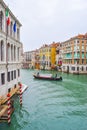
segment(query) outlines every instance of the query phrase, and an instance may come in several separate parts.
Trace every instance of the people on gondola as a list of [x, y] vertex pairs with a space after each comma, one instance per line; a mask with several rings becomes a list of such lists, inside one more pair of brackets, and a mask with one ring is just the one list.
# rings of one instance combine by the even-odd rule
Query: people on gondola
[[39, 72], [38, 71], [37, 76], [39, 76]]
[[57, 78], [57, 74], [56, 73], [55, 78]]

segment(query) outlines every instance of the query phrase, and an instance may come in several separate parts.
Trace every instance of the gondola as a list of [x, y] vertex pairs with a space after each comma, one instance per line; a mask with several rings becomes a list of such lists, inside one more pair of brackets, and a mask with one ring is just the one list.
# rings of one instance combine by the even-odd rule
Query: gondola
[[33, 77], [36, 79], [48, 80], [57, 81], [62, 81], [62, 77], [61, 76], [59, 77], [55, 76], [57, 77], [55, 77], [48, 75], [43, 75], [37, 74], [33, 74]]

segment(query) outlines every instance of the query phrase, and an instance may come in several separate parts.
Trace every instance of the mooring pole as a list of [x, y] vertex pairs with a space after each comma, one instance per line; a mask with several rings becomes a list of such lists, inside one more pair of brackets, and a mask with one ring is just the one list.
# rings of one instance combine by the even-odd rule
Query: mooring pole
[[20, 82], [20, 106], [22, 106], [22, 84]]
[[8, 92], [7, 96], [8, 100], [7, 102], [8, 108], [8, 113], [7, 111], [8, 115], [8, 124], [12, 123], [11, 122], [11, 107], [10, 102], [11, 104], [10, 99], [10, 94]]

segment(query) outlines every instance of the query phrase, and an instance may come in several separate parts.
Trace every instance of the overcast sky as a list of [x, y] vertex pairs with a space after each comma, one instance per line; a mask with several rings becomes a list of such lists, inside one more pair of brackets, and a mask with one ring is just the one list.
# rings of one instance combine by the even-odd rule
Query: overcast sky
[[58, 42], [62, 42], [76, 35], [81, 34], [85, 34], [87, 31], [87, 0], [4, 0], [5, 2], [9, 7], [13, 13], [18, 19], [21, 23], [22, 24], [21, 31], [21, 42], [22, 42], [24, 47], [24, 51], [28, 51], [40, 48], [43, 44], [49, 44], [53, 42], [53, 41]]

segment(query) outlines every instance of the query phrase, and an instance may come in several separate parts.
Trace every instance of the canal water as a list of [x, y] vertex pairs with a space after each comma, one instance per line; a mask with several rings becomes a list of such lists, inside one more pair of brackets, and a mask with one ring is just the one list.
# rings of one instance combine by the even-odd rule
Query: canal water
[[[20, 107], [19, 100], [18, 96], [14, 96], [15, 104], [14, 103], [15, 109], [15, 111], [12, 116], [11, 120], [11, 124], [9, 125], [6, 123], [0, 123], [0, 130], [87, 130], [87, 75], [77, 75], [62, 73], [58, 73], [59, 76], [60, 74], [63, 78], [63, 81], [49, 81], [37, 80], [33, 78], [32, 74], [36, 71], [32, 70], [28, 70], [24, 69], [22, 70], [21, 71], [21, 77], [22, 83], [26, 84], [29, 86], [27, 90], [23, 93], [23, 103], [22, 107]], [[41, 73], [51, 73], [55, 75], [56, 72], [52, 71], [41, 71]]]

